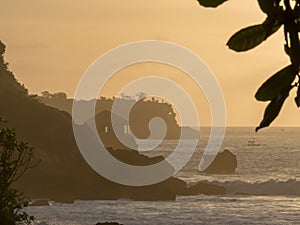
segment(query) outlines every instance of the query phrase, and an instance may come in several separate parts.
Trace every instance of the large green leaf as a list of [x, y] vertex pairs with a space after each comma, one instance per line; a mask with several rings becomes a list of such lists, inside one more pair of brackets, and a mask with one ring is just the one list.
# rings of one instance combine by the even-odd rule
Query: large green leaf
[[200, 3], [199, 4], [205, 7], [214, 7], [214, 8], [220, 5], [226, 1], [228, 0], [196, 0]]
[[292, 23], [288, 25], [289, 31], [289, 36], [291, 48], [290, 49], [290, 55], [291, 61], [295, 67], [299, 72], [300, 60], [300, 47], [298, 29], [297, 25], [293, 20]]
[[280, 27], [282, 25], [274, 22], [274, 24], [266, 24], [266, 23], [258, 25], [254, 25], [243, 29], [239, 31], [232, 36], [227, 43], [230, 49], [234, 50], [238, 52], [245, 51], [249, 50], [257, 46], [265, 40], [272, 34], [278, 30]]
[[286, 6], [285, 13], [285, 36], [286, 44], [288, 44], [289, 49], [288, 54], [290, 57], [292, 63], [295, 67], [295, 68], [299, 73], [300, 61], [300, 47], [299, 40], [298, 27], [297, 23], [295, 19], [299, 16], [297, 10], [293, 10], [290, 5], [290, 1], [285, 1], [285, 8]]
[[274, 8], [275, 3], [274, 0], [258, 0], [259, 5], [262, 11], [268, 15], [271, 14], [271, 13]]
[[296, 72], [293, 65], [289, 65], [272, 76], [266, 81], [265, 81], [255, 94], [255, 98], [259, 101], [269, 101], [273, 99], [280, 94], [283, 89], [291, 85], [291, 84], [294, 80], [297, 73]]
[[272, 100], [266, 108], [264, 115], [264, 117], [260, 124], [255, 130], [256, 132], [261, 129], [270, 125], [279, 114], [282, 107], [286, 99], [289, 95], [289, 91], [291, 90], [293, 86], [289, 86], [283, 90], [282, 91], [279, 95]]
[[300, 107], [300, 87], [298, 86], [297, 92], [297, 96], [295, 98], [295, 102], [298, 108]]

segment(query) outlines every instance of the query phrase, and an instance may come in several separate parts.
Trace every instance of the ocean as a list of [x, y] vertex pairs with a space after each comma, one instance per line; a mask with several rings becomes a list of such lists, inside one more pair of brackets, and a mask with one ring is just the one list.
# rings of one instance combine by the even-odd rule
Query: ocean
[[[76, 225], [92, 225], [98, 222], [117, 222], [127, 225], [153, 224], [157, 225], [190, 224], [228, 224], [232, 225], [239, 224], [243, 225], [250, 224], [300, 224], [300, 128], [272, 128], [263, 129], [258, 133], [254, 133], [254, 128], [227, 128], [226, 135], [221, 150], [227, 149], [237, 155], [238, 165], [235, 174], [223, 175], [207, 175], [198, 171], [198, 165], [209, 136], [209, 128], [201, 129], [200, 140], [196, 151], [191, 160], [176, 176], [192, 184], [202, 181], [221, 185], [225, 187], [227, 194], [220, 196], [207, 196], [203, 195], [191, 196], [178, 196], [175, 201], [157, 201], [153, 202], [135, 201], [128, 199], [122, 199], [115, 201], [77, 201], [73, 204], [63, 204], [52, 202], [51, 206], [38, 206], [25, 208], [27, 212], [36, 217], [36, 224], [61, 225], [65, 224]], [[158, 155], [167, 156], [176, 146], [177, 140], [169, 140], [163, 142], [158, 149], [146, 154], [153, 156]]]

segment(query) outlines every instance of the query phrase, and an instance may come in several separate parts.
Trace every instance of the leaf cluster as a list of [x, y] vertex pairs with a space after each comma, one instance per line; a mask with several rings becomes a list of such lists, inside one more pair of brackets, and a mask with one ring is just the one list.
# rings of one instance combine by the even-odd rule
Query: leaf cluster
[[[237, 52], [247, 51], [256, 47], [266, 40], [283, 26], [284, 37], [285, 41], [284, 48], [285, 52], [292, 63], [276, 73], [263, 83], [256, 93], [255, 96], [256, 100], [261, 101], [270, 101], [265, 110], [264, 116], [256, 131], [262, 128], [269, 126], [279, 114], [282, 107], [292, 88], [297, 88], [297, 93], [295, 99], [296, 107], [300, 107], [299, 67], [300, 65], [300, 46], [299, 42], [300, 22], [300, 0], [257, 0], [260, 8], [265, 15], [266, 13], [266, 19], [260, 24], [250, 26], [242, 29], [237, 32], [228, 40], [227, 45], [229, 48]], [[216, 7], [226, 2], [228, 0], [198, 0], [199, 4], [205, 7]]]
[[[34, 218], [21, 210], [28, 205], [28, 202], [24, 199], [23, 194], [20, 190], [12, 187], [13, 183], [23, 176], [27, 169], [31, 168], [31, 161], [33, 154], [33, 148], [24, 142], [18, 142], [16, 132], [12, 129], [0, 127], [0, 224], [3, 225], [28, 224], [31, 224]], [[1, 118], [0, 122], [4, 122]]]

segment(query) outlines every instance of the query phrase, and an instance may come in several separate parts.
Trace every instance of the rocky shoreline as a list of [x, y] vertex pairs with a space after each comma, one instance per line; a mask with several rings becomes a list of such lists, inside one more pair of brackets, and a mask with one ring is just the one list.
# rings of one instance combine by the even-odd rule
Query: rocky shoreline
[[[194, 185], [190, 186], [184, 181], [180, 179], [172, 177], [162, 182], [156, 184], [140, 187], [135, 187], [122, 185], [109, 181], [97, 174], [86, 165], [84, 164], [87, 167], [79, 168], [76, 171], [81, 173], [75, 181], [73, 176], [65, 180], [60, 179], [59, 183], [55, 183], [53, 175], [48, 174], [48, 181], [42, 183], [38, 182], [39, 187], [36, 185], [30, 187], [26, 181], [22, 184], [22, 188], [30, 199], [45, 199], [52, 201], [63, 203], [72, 203], [76, 200], [109, 200], [128, 199], [140, 201], [152, 201], [175, 200], [177, 196], [183, 196], [203, 194], [206, 195], [222, 195], [226, 194], [225, 188], [219, 185], [203, 183], [200, 182]], [[109, 149], [110, 153], [115, 157], [121, 161], [135, 165], [146, 165], [155, 163], [162, 160], [162, 157], [156, 157], [152, 158], [142, 155], [135, 151], [125, 150], [127, 149], [117, 150]], [[41, 176], [38, 180], [42, 180]]]

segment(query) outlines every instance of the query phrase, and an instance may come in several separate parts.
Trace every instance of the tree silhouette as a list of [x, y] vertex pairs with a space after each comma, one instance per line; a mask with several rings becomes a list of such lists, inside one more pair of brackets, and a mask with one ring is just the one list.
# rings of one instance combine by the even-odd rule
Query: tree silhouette
[[[33, 148], [24, 142], [18, 142], [16, 134], [14, 130], [5, 127], [1, 127], [0, 130], [0, 224], [3, 225], [26, 224], [30, 224], [34, 218], [30, 216], [25, 212], [21, 212], [22, 209], [28, 205], [28, 201], [24, 200], [23, 193], [19, 190], [13, 187], [12, 188], [13, 183], [20, 179], [27, 170], [31, 165], [31, 161], [33, 152]], [[3, 121], [1, 118], [1, 124]]]
[[[34, 218], [21, 210], [28, 205], [28, 202], [25, 200], [21, 191], [13, 187], [14, 182], [23, 176], [27, 169], [31, 167], [31, 161], [33, 150], [27, 143], [18, 141], [17, 136], [14, 130], [2, 126], [5, 121], [0, 116], [0, 225], [30, 224]], [[15, 96], [10, 93], [18, 93], [24, 100], [30, 98], [23, 98], [24, 96], [28, 96], [28, 91], [23, 85], [6, 85], [8, 84], [7, 80], [11, 80], [15, 79], [8, 69], [8, 64], [4, 60], [5, 46], [0, 40], [0, 71], [1, 79], [0, 88], [5, 90], [5, 98], [9, 98], [10, 104], [14, 104], [14, 99], [6, 96]]]
[[[250, 26], [237, 32], [231, 37], [227, 43], [229, 48], [237, 52], [246, 51], [256, 47], [277, 31], [283, 26], [284, 37], [285, 41], [284, 48], [285, 52], [288, 56], [290, 58], [291, 64], [287, 66], [272, 76], [266, 81], [261, 86], [258, 90], [255, 95], [256, 100], [261, 101], [270, 101], [265, 110], [263, 119], [259, 125], [255, 130], [257, 131], [262, 128], [269, 126], [279, 114], [282, 107], [292, 88], [297, 87], [297, 93], [295, 100], [297, 107], [300, 107], [299, 67], [300, 65], [300, 46], [299, 42], [300, 22], [300, 0], [257, 0], [260, 8], [267, 16], [264, 22], [261, 24]], [[198, 0], [199, 4], [205, 7], [217, 7], [228, 0]]]

